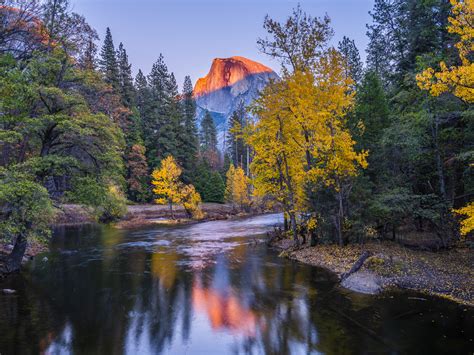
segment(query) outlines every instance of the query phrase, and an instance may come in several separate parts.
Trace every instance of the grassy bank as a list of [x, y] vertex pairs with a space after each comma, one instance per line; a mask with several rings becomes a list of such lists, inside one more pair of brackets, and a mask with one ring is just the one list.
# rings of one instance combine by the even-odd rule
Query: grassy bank
[[362, 245], [350, 245], [342, 247], [335, 245], [320, 245], [313, 247], [305, 247], [295, 250], [291, 250], [289, 240], [284, 239], [273, 243], [274, 246], [283, 251], [283, 255], [298, 261], [327, 269], [337, 274], [340, 280], [344, 273], [348, 272], [354, 264], [366, 250], [372, 255], [365, 261], [361, 269], [351, 276], [351, 280], [343, 281], [342, 285], [348, 288], [363, 292], [365, 286], [370, 294], [371, 285], [375, 284], [381, 290], [394, 287], [413, 290], [450, 299], [463, 304], [474, 306], [474, 253], [469, 248], [454, 248], [450, 250], [435, 252], [424, 251], [407, 248], [393, 242], [372, 242]]

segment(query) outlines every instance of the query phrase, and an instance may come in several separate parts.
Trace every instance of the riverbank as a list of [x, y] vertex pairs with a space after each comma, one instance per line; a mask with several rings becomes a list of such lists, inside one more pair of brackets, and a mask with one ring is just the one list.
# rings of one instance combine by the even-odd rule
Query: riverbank
[[[243, 212], [229, 204], [207, 203], [203, 203], [201, 207], [205, 217], [199, 220], [189, 219], [183, 207], [179, 206], [173, 206], [173, 212], [170, 211], [169, 206], [152, 204], [134, 205], [129, 205], [125, 216], [117, 222], [113, 223], [113, 226], [119, 229], [129, 229], [149, 227], [156, 225], [181, 225], [216, 220], [223, 220], [253, 216], [269, 212], [262, 210], [253, 210], [249, 212]], [[92, 210], [82, 205], [70, 204], [62, 204], [57, 207], [55, 218], [53, 226], [72, 226], [97, 223], [94, 217]], [[34, 241], [29, 243], [23, 261], [25, 263], [36, 255], [48, 250], [48, 245]], [[0, 261], [12, 252], [13, 244], [0, 242]]]
[[[320, 245], [313, 247], [305, 247], [295, 250], [291, 249], [289, 240], [283, 239], [272, 243], [272, 246], [282, 251], [282, 255], [295, 260], [332, 271], [338, 276], [342, 286], [357, 292], [376, 294], [391, 288], [397, 288], [414, 290], [433, 295], [444, 297], [465, 305], [474, 306], [474, 252], [467, 248], [455, 248], [450, 250], [435, 252], [422, 251], [407, 248], [393, 242], [372, 242], [362, 245], [350, 245], [342, 247], [335, 245]], [[344, 276], [366, 251], [371, 254], [360, 269], [346, 278]]]
[[128, 206], [128, 211], [124, 218], [113, 225], [120, 229], [125, 229], [146, 227], [155, 225], [166, 224], [185, 224], [216, 220], [223, 220], [240, 217], [244, 217], [257, 215], [267, 212], [262, 210], [255, 210], [248, 212], [244, 212], [231, 206], [233, 205], [213, 203], [203, 203], [201, 207], [204, 217], [198, 220], [189, 219], [183, 207], [174, 205], [172, 213], [168, 206], [160, 205], [134, 205]]
[[[267, 212], [262, 210], [253, 210], [249, 212], [244, 212], [235, 208], [231, 205], [214, 203], [203, 203], [201, 206], [204, 216], [202, 219], [198, 220], [189, 219], [183, 207], [174, 205], [172, 213], [167, 205], [145, 204], [127, 206], [127, 212], [123, 218], [113, 224], [114, 227], [121, 229], [139, 228], [163, 224], [185, 224], [205, 221], [218, 220], [222, 220], [239, 217], [253, 216]], [[64, 204], [59, 206], [54, 223], [55, 226], [79, 225], [91, 223], [96, 223], [91, 210], [84, 206], [71, 204]]]

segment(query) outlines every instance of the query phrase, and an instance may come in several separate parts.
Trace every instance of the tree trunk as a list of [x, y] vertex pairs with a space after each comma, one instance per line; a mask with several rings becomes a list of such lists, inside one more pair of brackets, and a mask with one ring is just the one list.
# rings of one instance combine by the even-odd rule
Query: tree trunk
[[291, 211], [290, 216], [290, 220], [292, 231], [293, 237], [296, 245], [299, 245], [298, 235], [297, 230], [296, 217], [293, 211], [292, 213]]
[[174, 215], [172, 202], [169, 202], [170, 211], [171, 215], [171, 218], [174, 219]]
[[433, 125], [432, 126], [432, 137], [434, 142], [435, 148], [436, 163], [438, 176], [439, 180], [439, 185], [440, 193], [442, 197], [445, 201], [447, 200], [446, 187], [445, 177], [440, 149], [439, 146], [439, 120], [437, 116], [435, 116]]
[[365, 251], [361, 256], [354, 264], [348, 272], [341, 275], [341, 281], [345, 279], [352, 274], [358, 271], [363, 265], [367, 258], [371, 257], [371, 253], [367, 251]]
[[338, 208], [337, 223], [336, 221], [337, 228], [338, 240], [339, 246], [343, 246], [344, 244], [342, 228], [343, 220], [344, 216], [343, 207], [343, 202], [342, 193], [340, 190], [337, 195], [338, 195], [338, 201], [339, 205]]
[[8, 274], [16, 272], [20, 270], [23, 257], [26, 251], [27, 245], [27, 239], [23, 234], [19, 234], [16, 239], [14, 247], [12, 251], [8, 256], [5, 261], [4, 265], [0, 267], [0, 273]]
[[288, 219], [286, 213], [284, 215], [284, 231], [288, 231], [289, 230], [289, 226]]

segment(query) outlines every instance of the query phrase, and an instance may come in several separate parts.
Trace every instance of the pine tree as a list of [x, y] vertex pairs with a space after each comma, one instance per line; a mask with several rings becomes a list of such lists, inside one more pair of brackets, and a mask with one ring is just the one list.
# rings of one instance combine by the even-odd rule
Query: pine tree
[[362, 79], [363, 71], [363, 66], [357, 46], [355, 44], [354, 40], [350, 40], [348, 37], [344, 36], [342, 41], [340, 41], [338, 45], [338, 49], [341, 53], [345, 59], [347, 64], [347, 73], [350, 78], [354, 81], [356, 85], [359, 84]]
[[126, 51], [122, 43], [120, 43], [117, 53], [118, 65], [119, 71], [120, 93], [123, 105], [128, 108], [134, 107], [135, 103], [135, 92], [133, 82], [131, 64], [129, 64], [128, 56]]
[[204, 151], [210, 150], [213, 151], [217, 151], [217, 133], [215, 124], [213, 119], [209, 111], [206, 111], [205, 115], [201, 123], [200, 139], [201, 145], [201, 149]]
[[101, 50], [99, 64], [101, 70], [104, 76], [105, 82], [111, 85], [116, 93], [120, 93], [120, 84], [119, 71], [115, 49], [110, 28], [107, 28], [106, 35], [103, 46]]
[[213, 119], [210, 113], [206, 111], [205, 115], [201, 122], [200, 137], [200, 144], [202, 157], [208, 161], [212, 168], [216, 169], [218, 165], [219, 161], [219, 153], [217, 147], [217, 133], [215, 124]]
[[146, 117], [147, 113], [147, 109], [149, 105], [150, 93], [147, 80], [145, 76], [141, 70], [139, 70], [137, 75], [135, 79], [135, 87], [134, 91], [136, 92], [136, 104], [140, 114], [142, 118]]
[[219, 172], [212, 170], [211, 166], [204, 160], [197, 165], [193, 180], [197, 190], [205, 202], [213, 202], [220, 203], [224, 202], [224, 195], [225, 185], [221, 175]]
[[193, 95], [193, 86], [190, 77], [186, 76], [184, 81], [181, 102], [181, 123], [183, 127], [178, 143], [181, 147], [182, 153], [182, 165], [184, 170], [183, 177], [184, 180], [189, 179], [195, 169], [198, 153], [199, 145], [199, 141], [196, 123], [196, 104]]
[[229, 121], [229, 130], [227, 136], [228, 148], [228, 152], [230, 156], [232, 161], [236, 167], [241, 166], [245, 170], [247, 170], [247, 165], [248, 151], [249, 147], [244, 143], [243, 136], [243, 131], [246, 125], [246, 114], [245, 107], [242, 101], [237, 108], [233, 113]]
[[161, 53], [158, 59], [153, 66], [148, 78], [149, 96], [146, 113], [143, 119], [144, 126], [145, 144], [147, 149], [149, 162], [152, 166], [157, 164], [162, 158], [171, 155], [176, 156], [176, 115], [174, 102], [177, 98], [172, 96], [178, 94], [174, 92], [177, 84], [172, 82], [172, 78], [164, 61], [164, 57]]

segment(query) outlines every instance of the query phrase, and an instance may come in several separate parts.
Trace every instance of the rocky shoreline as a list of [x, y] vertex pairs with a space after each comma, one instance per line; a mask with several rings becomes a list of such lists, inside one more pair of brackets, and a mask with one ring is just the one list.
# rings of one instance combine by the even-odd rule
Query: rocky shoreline
[[[356, 292], [371, 294], [377, 294], [389, 289], [397, 288], [413, 290], [450, 299], [464, 305], [474, 306], [474, 254], [469, 248], [456, 248], [444, 251], [432, 252], [410, 249], [393, 242], [372, 242], [362, 245], [350, 245], [343, 247], [335, 245], [320, 245], [313, 247], [306, 246], [296, 249], [291, 247], [292, 243], [288, 238], [282, 240], [274, 241], [270, 244], [281, 252], [281, 256], [326, 269], [336, 274], [340, 281], [341, 286]], [[359, 270], [346, 277], [344, 277], [366, 251], [370, 255]]]

